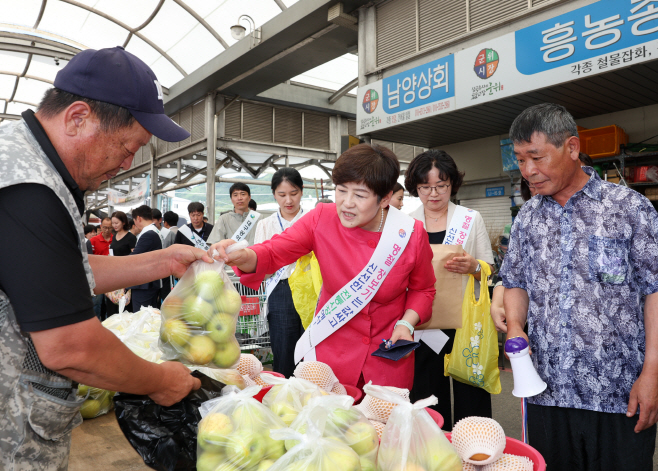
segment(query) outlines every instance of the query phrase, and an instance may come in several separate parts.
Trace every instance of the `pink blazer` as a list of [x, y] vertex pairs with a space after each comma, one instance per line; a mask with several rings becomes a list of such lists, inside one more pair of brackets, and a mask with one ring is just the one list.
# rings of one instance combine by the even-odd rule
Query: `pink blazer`
[[[435, 277], [431, 262], [433, 254], [422, 222], [416, 220], [413, 234], [404, 252], [372, 300], [363, 310], [327, 339], [316, 347], [317, 360], [329, 364], [342, 384], [356, 386], [362, 375], [365, 382], [372, 380], [373, 384], [412, 389], [414, 368], [414, 355], [396, 362], [371, 355], [379, 346], [382, 340], [390, 338], [396, 321], [401, 319], [407, 309], [412, 309], [419, 314], [421, 324], [430, 320], [435, 288]], [[313, 250], [318, 259], [324, 283], [318, 306], [318, 310], [341, 288], [365, 267], [380, 239], [382, 233], [366, 231], [360, 228], [346, 228], [340, 223], [335, 204], [320, 204], [284, 232], [263, 243], [252, 246], [258, 257], [256, 273], [244, 274], [235, 269], [243, 285], [257, 289], [265, 277]]]

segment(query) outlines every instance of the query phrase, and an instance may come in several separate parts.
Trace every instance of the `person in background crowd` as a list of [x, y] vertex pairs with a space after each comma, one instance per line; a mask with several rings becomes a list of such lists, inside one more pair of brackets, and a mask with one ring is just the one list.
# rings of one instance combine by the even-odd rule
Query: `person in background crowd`
[[405, 191], [404, 187], [400, 183], [396, 182], [396, 184], [393, 190], [393, 194], [390, 205], [396, 207], [396, 209], [401, 210], [403, 206], [404, 191]]
[[248, 207], [250, 210], [255, 211], [257, 210], [257, 203], [255, 200], [251, 199], [250, 200], [248, 204]]
[[245, 183], [234, 183], [229, 189], [229, 193], [234, 210], [221, 215], [218, 219], [212, 232], [208, 240], [208, 244], [213, 244], [223, 240], [238, 237], [238, 233], [241, 228], [245, 229], [247, 218], [251, 216], [253, 224], [249, 226], [248, 231], [245, 237], [249, 245], [253, 245], [255, 233], [255, 226], [260, 215], [254, 211], [250, 211], [249, 207], [250, 195], [250, 189]]
[[[116, 211], [111, 215], [112, 226], [114, 233], [113, 240], [110, 246], [110, 255], [115, 256], [125, 256], [130, 254], [135, 247], [137, 238], [132, 233], [128, 231], [128, 219], [125, 213], [121, 211]], [[106, 317], [118, 313], [118, 305], [114, 304], [106, 295], [105, 299]], [[126, 312], [132, 312], [132, 305], [129, 302], [125, 307]]]
[[[153, 218], [153, 222], [158, 230], [162, 232], [162, 221], [163, 217], [161, 211], [155, 208], [153, 210], [152, 208]], [[166, 234], [163, 234], [163, 238], [164, 236]]]
[[[193, 202], [188, 205], [188, 212], [190, 217], [191, 223], [186, 225], [188, 229], [182, 229], [178, 230], [175, 236], [174, 243], [179, 244], [184, 244], [194, 246], [194, 242], [189, 238], [194, 236], [199, 237], [204, 241], [207, 241], [213, 230], [213, 225], [204, 222], [204, 216], [203, 216], [205, 208], [203, 204], [199, 202]], [[183, 233], [188, 231], [189, 237]]]
[[45, 92], [36, 112], [28, 110], [21, 114], [21, 119], [0, 125], [0, 219], [9, 236], [0, 245], [0, 391], [0, 470], [62, 471], [67, 469], [72, 430], [82, 422], [79, 411], [85, 399], [77, 395], [79, 383], [103, 389], [143, 395], [164, 406], [174, 405], [200, 385], [200, 381], [190, 375], [189, 369], [177, 362], [152, 363], [139, 358], [97, 320], [92, 307], [92, 292], [102, 293], [174, 274], [180, 277], [197, 258], [212, 263], [206, 252], [190, 247], [172, 247], [159, 253], [138, 255], [131, 259], [86, 254], [84, 234], [80, 222], [85, 209], [84, 192], [97, 190], [102, 182], [131, 167], [135, 153], [148, 144], [153, 134], [166, 141], [181, 141], [191, 135], [166, 116], [157, 78], [146, 64], [121, 47], [97, 50], [86, 49], [73, 56], [56, 74], [53, 87]]
[[[409, 165], [405, 177], [405, 186], [411, 195], [419, 197], [423, 205], [409, 215], [422, 222], [428, 234], [430, 244], [443, 244], [446, 234], [459, 207], [450, 201], [450, 197], [456, 195], [462, 183], [464, 174], [460, 172], [453, 158], [444, 151], [430, 150], [415, 157]], [[439, 400], [438, 406], [431, 406], [444, 417], [445, 423], [443, 429], [447, 431], [452, 429], [452, 425], [467, 416], [492, 417], [491, 398], [490, 393], [481, 388], [454, 380], [447, 376], [443, 375], [445, 355], [452, 351], [456, 333], [456, 329], [442, 329], [449, 339], [440, 352], [436, 352], [423, 341], [416, 351], [415, 375], [411, 398], [413, 402], [434, 394]], [[455, 257], [444, 266], [449, 271], [463, 275], [460, 299], [464, 297], [469, 273], [476, 278], [475, 294], [480, 292], [479, 282], [487, 282], [481, 279], [479, 260], [493, 265], [493, 255], [489, 238], [481, 215], [474, 210], [470, 234], [463, 245], [464, 255]], [[454, 395], [454, 418], [451, 409], [451, 382]], [[437, 375], [430, 372], [442, 372]]]
[[112, 228], [112, 221], [110, 217], [106, 217], [102, 219], [100, 227], [101, 232], [96, 236], [91, 238], [90, 241], [93, 247], [93, 251], [94, 255], [109, 255], [109, 251], [110, 245], [113, 239]]
[[131, 233], [136, 237], [138, 236], [140, 231], [138, 227], [135, 224], [133, 219], [129, 219], [128, 225], [130, 233]]
[[163, 228], [169, 231], [164, 237], [163, 248], [166, 248], [170, 246], [174, 243], [175, 239], [178, 229], [177, 225], [179, 217], [175, 212], [171, 211], [166, 211], [163, 216]]
[[[655, 446], [658, 411], [658, 256], [658, 214], [645, 197], [627, 187], [603, 181], [591, 167], [582, 167], [579, 158], [580, 143], [575, 120], [563, 106], [547, 103], [526, 108], [513, 122], [509, 132], [522, 176], [536, 188], [537, 195], [521, 208], [512, 227], [509, 246], [501, 271], [505, 291], [504, 302], [508, 338], [523, 337], [529, 341], [534, 366], [547, 387], [541, 394], [528, 398], [527, 417], [529, 444], [538, 450], [546, 460], [548, 469], [651, 470]], [[528, 334], [523, 331], [527, 320]]]
[[89, 254], [93, 254], [93, 247], [90, 241], [90, 239], [96, 236], [96, 226], [89, 224], [88, 225], [84, 225], [84, 236], [85, 234], [87, 253]]
[[[288, 280], [295, 266], [295, 262], [285, 267], [267, 300], [268, 310], [268, 320], [273, 359], [273, 370], [287, 377], [291, 377], [295, 370], [294, 353], [296, 343], [305, 331], [299, 315], [296, 310]], [[304, 213], [300, 206], [303, 193], [303, 183], [302, 178], [298, 171], [289, 167], [279, 169], [272, 177], [271, 188], [274, 196], [279, 206], [277, 212], [259, 222], [256, 231], [254, 241], [256, 245], [270, 239], [275, 235], [280, 234], [300, 219]]]
[[[318, 260], [323, 280], [323, 286], [316, 314], [336, 295], [345, 291], [360, 302], [360, 312], [345, 321], [348, 312], [327, 307], [328, 319], [324, 325], [343, 316], [341, 326], [322, 342], [314, 346], [317, 360], [328, 364], [342, 384], [361, 387], [370, 380], [377, 384], [410, 389], [413, 382], [414, 352], [397, 361], [371, 355], [378, 349], [384, 337], [394, 343], [401, 339], [413, 341], [414, 325], [429, 321], [435, 291], [435, 277], [431, 263], [432, 253], [422, 223], [401, 212], [391, 213], [388, 209], [393, 188], [399, 176], [400, 166], [396, 156], [386, 148], [361, 144], [350, 148], [336, 160], [331, 179], [336, 187], [336, 204], [320, 204], [282, 233], [262, 243], [226, 255], [225, 248], [233, 244], [234, 240], [225, 240], [210, 247], [210, 254], [217, 248], [220, 258], [232, 266], [245, 286], [258, 289], [266, 275], [294, 262], [301, 256], [313, 251]], [[379, 290], [364, 299], [360, 293], [376, 286], [372, 281], [365, 287], [349, 288], [352, 279], [367, 270], [376, 248], [381, 244], [384, 251], [393, 250], [388, 237], [382, 238], [383, 231], [401, 238], [409, 237], [408, 243], [385, 278], [378, 284]], [[393, 222], [388, 226], [387, 218]], [[305, 344], [300, 347], [306, 352]]]
[[[153, 220], [152, 211], [150, 207], [145, 204], [131, 211], [135, 225], [139, 228], [139, 234], [137, 237], [137, 243], [131, 255], [136, 255], [150, 252], [162, 249], [162, 238]], [[161, 280], [156, 280], [147, 283], [130, 287], [132, 294], [132, 305], [135, 313], [144, 307], [159, 307], [158, 301], [162, 284]]]
[[203, 222], [206, 223], [208, 223], [209, 220], [207, 216], [204, 216], [203, 218]]
[[319, 198], [316, 202], [315, 207], [316, 207], [321, 203], [333, 203], [333, 201], [329, 198]]
[[128, 231], [128, 219], [126, 214], [121, 211], [117, 211], [112, 214], [111, 220], [114, 233], [112, 242], [110, 245], [111, 255], [118, 256], [125, 256], [130, 254], [136, 246], [136, 237]]
[[[91, 238], [96, 236], [96, 225], [88, 224], [84, 226], [84, 231], [86, 242], [87, 253], [91, 255], [93, 252], [93, 247], [90, 240]], [[103, 301], [105, 297], [104, 294], [92, 295], [93, 308], [95, 314], [99, 320], [103, 317]]]

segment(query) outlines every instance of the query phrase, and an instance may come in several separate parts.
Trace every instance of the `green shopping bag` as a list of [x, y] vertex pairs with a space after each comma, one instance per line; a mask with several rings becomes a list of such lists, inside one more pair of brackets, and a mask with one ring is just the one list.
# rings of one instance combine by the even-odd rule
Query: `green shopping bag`
[[491, 272], [489, 265], [485, 262], [478, 260], [481, 266], [482, 280], [480, 284], [480, 298], [476, 303], [474, 293], [474, 276], [470, 275], [462, 305], [462, 328], [457, 329], [452, 351], [450, 354], [445, 355], [444, 367], [446, 376], [450, 376], [458, 381], [482, 388], [492, 394], [499, 394], [501, 390], [498, 362], [498, 336], [490, 312], [491, 302], [486, 281]]

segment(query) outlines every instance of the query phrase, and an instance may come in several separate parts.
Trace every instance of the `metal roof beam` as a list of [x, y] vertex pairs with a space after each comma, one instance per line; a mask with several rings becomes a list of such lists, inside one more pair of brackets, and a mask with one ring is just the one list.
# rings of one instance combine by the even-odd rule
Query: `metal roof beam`
[[342, 87], [340, 89], [330, 96], [328, 100], [329, 104], [333, 104], [337, 102], [341, 98], [347, 94], [347, 93], [358, 85], [358, 77], [357, 77]]

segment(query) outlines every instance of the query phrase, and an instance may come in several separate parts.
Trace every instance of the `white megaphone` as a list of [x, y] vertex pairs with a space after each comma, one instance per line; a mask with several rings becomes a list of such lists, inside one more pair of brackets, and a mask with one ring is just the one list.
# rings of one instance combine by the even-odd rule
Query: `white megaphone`
[[514, 396], [524, 398], [534, 396], [544, 391], [548, 387], [538, 374], [535, 369], [529, 354], [529, 345], [525, 338], [521, 337], [515, 337], [508, 339], [505, 343], [505, 350], [510, 360], [513, 372], [514, 386], [512, 393]]

